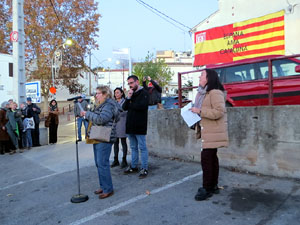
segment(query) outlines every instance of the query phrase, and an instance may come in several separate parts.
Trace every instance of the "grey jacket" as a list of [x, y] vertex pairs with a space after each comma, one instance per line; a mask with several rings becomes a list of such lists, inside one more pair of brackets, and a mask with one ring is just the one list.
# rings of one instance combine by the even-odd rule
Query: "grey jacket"
[[97, 107], [94, 111], [95, 112], [87, 111], [85, 117], [88, 121], [90, 121], [94, 125], [112, 126], [115, 119], [114, 127], [113, 125], [112, 130], [110, 141], [112, 143], [116, 141], [116, 123], [119, 119], [119, 114], [122, 109], [121, 109], [119, 105], [115, 100], [111, 99], [107, 99], [106, 101]]
[[[125, 111], [122, 109], [121, 113], [120, 111], [120, 116], [119, 116], [120, 118], [116, 125], [116, 137], [119, 138], [125, 138], [127, 137], [126, 132], [126, 123], [127, 111]], [[123, 97], [120, 102], [117, 103], [119, 104], [121, 108], [122, 106], [125, 101], [125, 100]]]
[[[80, 117], [81, 117], [80, 114], [80, 109], [78, 105], [76, 104], [75, 103], [74, 110], [74, 114], [77, 118], [77, 116]], [[88, 102], [85, 100], [84, 100], [80, 103], [84, 111], [88, 111]]]

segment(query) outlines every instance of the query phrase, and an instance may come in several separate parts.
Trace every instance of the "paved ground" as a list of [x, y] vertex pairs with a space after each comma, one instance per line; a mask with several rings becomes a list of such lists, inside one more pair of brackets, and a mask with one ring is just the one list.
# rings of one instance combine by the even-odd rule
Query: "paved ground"
[[65, 119], [59, 127], [59, 144], [34, 148], [21, 154], [0, 156], [0, 224], [19, 224], [26, 225], [37, 224], [41, 225], [50, 224], [102, 224], [107, 225], [176, 224], [194, 224], [273, 225], [289, 225], [300, 224], [300, 182], [295, 180], [261, 176], [220, 169], [220, 184], [223, 188], [220, 194], [202, 202], [194, 201], [194, 195], [201, 184], [202, 174], [200, 165], [196, 163], [150, 157], [149, 164], [150, 175], [144, 180], [138, 179], [137, 174], [131, 175], [123, 175], [121, 168], [112, 168], [112, 174], [115, 194], [108, 199], [100, 200], [92, 192], [98, 188], [97, 172], [94, 164], [92, 146], [81, 142], [79, 146], [81, 193], [89, 195], [89, 199], [86, 203], [74, 204], [70, 202], [71, 197], [77, 193], [77, 186], [74, 134], [74, 125]]

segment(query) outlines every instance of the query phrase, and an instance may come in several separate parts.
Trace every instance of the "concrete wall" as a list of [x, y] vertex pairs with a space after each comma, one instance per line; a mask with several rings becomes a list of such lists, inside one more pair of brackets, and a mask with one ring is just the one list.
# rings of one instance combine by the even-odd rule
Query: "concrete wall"
[[[228, 108], [228, 112], [229, 134], [230, 144], [228, 148], [219, 149], [218, 153], [221, 166], [230, 167], [257, 173], [282, 177], [300, 178], [300, 122], [299, 118], [300, 106], [276, 106], [274, 107], [248, 107]], [[147, 144], [150, 152], [163, 157], [171, 157], [195, 161], [200, 161], [201, 145], [201, 140], [195, 140], [194, 131], [189, 129], [181, 117], [179, 108], [171, 110], [155, 110], [149, 111], [148, 127]]]

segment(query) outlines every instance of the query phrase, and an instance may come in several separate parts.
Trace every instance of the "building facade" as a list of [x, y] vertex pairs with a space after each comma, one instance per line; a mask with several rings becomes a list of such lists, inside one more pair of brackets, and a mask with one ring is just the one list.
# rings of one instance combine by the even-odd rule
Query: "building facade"
[[12, 55], [4, 54], [0, 54], [0, 101], [1, 99], [0, 104], [4, 101], [6, 101], [9, 99], [13, 99], [14, 95], [13, 90], [14, 90], [13, 85], [14, 81], [13, 64], [13, 57]]

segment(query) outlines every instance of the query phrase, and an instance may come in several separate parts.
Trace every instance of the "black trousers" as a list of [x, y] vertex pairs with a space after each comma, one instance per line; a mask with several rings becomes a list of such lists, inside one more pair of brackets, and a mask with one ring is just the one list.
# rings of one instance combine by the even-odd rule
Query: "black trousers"
[[49, 128], [49, 143], [57, 143], [57, 136], [58, 124], [55, 124], [55, 122], [52, 123], [51, 121]]
[[217, 148], [213, 149], [203, 149], [201, 153], [201, 162], [203, 173], [203, 188], [207, 189], [205, 190], [210, 190], [214, 188], [217, 184], [218, 186], [219, 166], [219, 161], [217, 155]]
[[40, 135], [39, 130], [39, 123], [36, 123], [35, 126], [35, 128], [31, 130], [32, 138], [33, 145], [34, 147], [36, 146], [40, 146], [39, 133]]
[[117, 138], [116, 142], [114, 144], [114, 160], [117, 161], [118, 161], [119, 145], [119, 139], [121, 139], [122, 148], [123, 152], [123, 160], [126, 160], [127, 153], [128, 149], [127, 145], [126, 138]]

